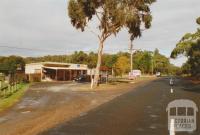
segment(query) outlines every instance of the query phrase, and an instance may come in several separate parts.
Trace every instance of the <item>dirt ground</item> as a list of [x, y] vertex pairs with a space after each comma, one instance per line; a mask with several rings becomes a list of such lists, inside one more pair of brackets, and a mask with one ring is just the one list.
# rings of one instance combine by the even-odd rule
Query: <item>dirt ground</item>
[[27, 91], [22, 99], [14, 106], [8, 110], [0, 114], [0, 135], [34, 135], [53, 127], [58, 124], [87, 114], [88, 111], [123, 94], [136, 87], [143, 84], [148, 82], [146, 79], [145, 81], [141, 81], [133, 83], [126, 83], [114, 85], [105, 85], [93, 91], [89, 89], [90, 84], [66, 83], [37, 83], [31, 86]]

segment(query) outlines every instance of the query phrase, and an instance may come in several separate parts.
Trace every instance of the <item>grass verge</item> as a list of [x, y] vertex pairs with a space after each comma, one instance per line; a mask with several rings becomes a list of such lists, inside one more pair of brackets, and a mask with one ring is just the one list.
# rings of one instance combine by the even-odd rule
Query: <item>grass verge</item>
[[4, 111], [5, 110], [13, 105], [21, 99], [21, 98], [24, 94], [27, 89], [28, 89], [29, 85], [30, 84], [21, 84], [19, 85], [19, 89], [18, 91], [14, 93], [10, 96], [9, 97], [0, 99], [0, 112]]

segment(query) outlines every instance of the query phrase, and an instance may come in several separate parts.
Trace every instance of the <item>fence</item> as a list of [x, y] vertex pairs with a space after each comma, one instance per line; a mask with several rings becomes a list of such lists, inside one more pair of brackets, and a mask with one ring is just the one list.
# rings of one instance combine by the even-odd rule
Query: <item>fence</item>
[[7, 84], [2, 81], [0, 81], [0, 98], [5, 98], [12, 95], [14, 93], [20, 88], [20, 86], [19, 82], [13, 82], [9, 84]]

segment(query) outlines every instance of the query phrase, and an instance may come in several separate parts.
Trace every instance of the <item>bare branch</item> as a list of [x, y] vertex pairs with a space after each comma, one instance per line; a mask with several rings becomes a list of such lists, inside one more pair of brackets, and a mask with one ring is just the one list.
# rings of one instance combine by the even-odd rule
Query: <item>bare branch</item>
[[87, 25], [86, 26], [89, 30], [89, 31], [95, 35], [95, 36], [99, 37], [99, 34], [94, 31]]
[[100, 23], [101, 22], [102, 22], [101, 18], [100, 17], [96, 11], [96, 15]]

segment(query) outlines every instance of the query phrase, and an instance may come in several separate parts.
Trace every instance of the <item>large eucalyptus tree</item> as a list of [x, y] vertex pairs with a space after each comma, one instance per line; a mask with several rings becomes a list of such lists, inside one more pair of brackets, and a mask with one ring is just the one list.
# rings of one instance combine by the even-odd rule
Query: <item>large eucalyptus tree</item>
[[151, 24], [152, 18], [150, 10], [150, 5], [156, 0], [69, 0], [68, 9], [68, 14], [71, 20], [72, 25], [77, 29], [82, 29], [80, 30], [84, 31], [90, 21], [94, 20], [98, 20], [97, 26], [99, 33], [97, 34], [99, 40], [98, 59], [97, 63], [95, 76], [94, 81], [94, 86], [98, 86], [97, 85], [99, 78], [100, 68], [102, 60], [102, 55], [103, 51], [104, 43], [108, 37], [112, 35], [116, 35], [122, 28], [127, 28], [131, 38], [129, 39], [133, 40], [133, 39], [141, 36], [142, 29], [146, 28], [150, 28]]

